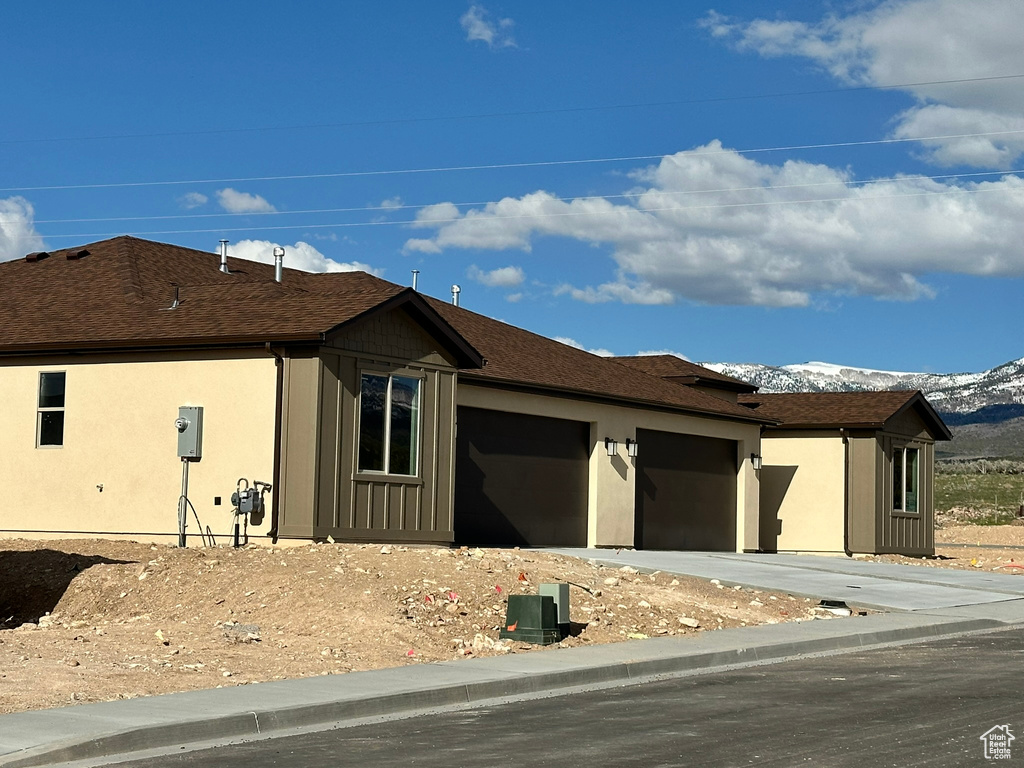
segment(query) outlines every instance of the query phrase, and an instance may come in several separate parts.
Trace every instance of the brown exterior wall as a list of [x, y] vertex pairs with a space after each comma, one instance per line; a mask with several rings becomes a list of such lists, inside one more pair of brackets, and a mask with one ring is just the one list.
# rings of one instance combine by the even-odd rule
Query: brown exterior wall
[[847, 441], [847, 549], [853, 553], [873, 553], [876, 547], [877, 513], [880, 504], [881, 484], [878, 478], [882, 471], [877, 438], [874, 432], [849, 435]]
[[[307, 356], [293, 356], [286, 360], [282, 428], [282, 483], [285, 489], [278, 529], [279, 537], [322, 538], [330, 536], [337, 540], [381, 540], [451, 542], [453, 534], [453, 470], [455, 370], [437, 343], [399, 309], [385, 314], [374, 316], [334, 337], [330, 344]], [[415, 478], [357, 471], [359, 386], [362, 371], [406, 375], [421, 379], [419, 474]]]
[[[911, 409], [888, 420], [883, 431], [850, 439], [848, 545], [851, 552], [881, 554], [892, 553], [916, 556], [934, 555], [934, 442], [924, 421]], [[920, 452], [920, 484], [917, 514], [893, 511], [893, 490], [892, 457], [894, 447], [916, 447]]]
[[[876, 554], [895, 553], [910, 555], [934, 555], [934, 517], [933, 484], [934, 444], [917, 439], [909, 441], [906, 436], [883, 434], [879, 438], [879, 454], [882, 471], [881, 476], [879, 506], [877, 511]], [[893, 448], [905, 446], [920, 450], [920, 483], [917, 514], [893, 511], [892, 493], [893, 483], [891, 458]]]

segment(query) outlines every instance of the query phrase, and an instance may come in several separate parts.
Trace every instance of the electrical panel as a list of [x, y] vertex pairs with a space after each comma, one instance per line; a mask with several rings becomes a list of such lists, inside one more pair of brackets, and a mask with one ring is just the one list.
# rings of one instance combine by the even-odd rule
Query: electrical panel
[[178, 456], [183, 459], [198, 460], [202, 458], [203, 406], [180, 406], [178, 413], [178, 419], [174, 422], [178, 432]]

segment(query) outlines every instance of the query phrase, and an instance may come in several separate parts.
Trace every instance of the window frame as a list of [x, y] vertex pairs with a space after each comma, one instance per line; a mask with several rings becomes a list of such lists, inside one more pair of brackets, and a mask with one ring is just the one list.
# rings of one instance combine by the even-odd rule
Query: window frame
[[[916, 517], [921, 515], [921, 503], [922, 499], [921, 486], [922, 468], [921, 463], [922, 449], [920, 445], [905, 444], [893, 445], [890, 461], [890, 498], [892, 505], [892, 514], [901, 516]], [[908, 487], [908, 458], [911, 452], [915, 454], [913, 479], [914, 483], [913, 495], [915, 499], [915, 508], [912, 512], [907, 510]], [[896, 472], [897, 462], [900, 469], [898, 478]], [[897, 481], [899, 485], [899, 499], [897, 495]]]
[[[36, 403], [35, 445], [36, 449], [50, 450], [63, 448], [65, 440], [66, 417], [62, 419], [60, 441], [59, 443], [42, 443], [42, 431], [43, 415], [47, 413], [54, 413], [59, 412], [64, 417], [66, 410], [67, 370], [49, 370], [38, 372], [37, 380]], [[58, 406], [43, 406], [41, 402], [43, 394], [43, 383], [44, 377], [60, 374], [63, 378], [62, 404]]]
[[[371, 476], [377, 479], [395, 478], [402, 482], [414, 482], [420, 480], [422, 465], [423, 421], [423, 402], [426, 377], [421, 372], [402, 370], [382, 370], [366, 368], [358, 370], [358, 391], [356, 406], [357, 414], [355, 456], [355, 476]], [[411, 474], [390, 472], [392, 449], [391, 440], [393, 383], [395, 378], [416, 380], [416, 385], [414, 439], [410, 444], [415, 448], [415, 466]], [[363, 379], [368, 376], [387, 379], [384, 400], [382, 469], [365, 469], [360, 466], [360, 457], [363, 433]]]

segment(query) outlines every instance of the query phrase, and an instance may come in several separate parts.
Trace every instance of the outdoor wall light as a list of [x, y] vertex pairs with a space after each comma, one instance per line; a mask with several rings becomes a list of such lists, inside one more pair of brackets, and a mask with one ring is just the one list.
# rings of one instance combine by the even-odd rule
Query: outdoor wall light
[[625, 442], [626, 445], [627, 455], [632, 458], [636, 458], [638, 455], [638, 445], [637, 441], [627, 438]]
[[617, 455], [618, 446], [618, 442], [611, 438], [605, 437], [605, 446], [608, 456], [611, 457]]
[[760, 470], [762, 467], [762, 456], [756, 453], [752, 453], [750, 457], [752, 464], [754, 470]]

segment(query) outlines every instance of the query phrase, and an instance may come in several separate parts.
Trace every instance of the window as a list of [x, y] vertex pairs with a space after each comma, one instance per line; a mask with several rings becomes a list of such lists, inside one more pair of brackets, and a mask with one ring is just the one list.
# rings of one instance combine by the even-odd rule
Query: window
[[919, 449], [908, 447], [895, 447], [893, 451], [892, 471], [893, 483], [893, 510], [915, 514], [919, 511]]
[[37, 415], [37, 447], [63, 446], [64, 423], [65, 417], [64, 409], [65, 403], [65, 372], [41, 372], [39, 378], [38, 406]]
[[363, 373], [361, 377], [358, 464], [358, 471], [383, 472], [399, 475], [416, 475], [418, 471], [418, 457], [421, 379], [403, 376]]

